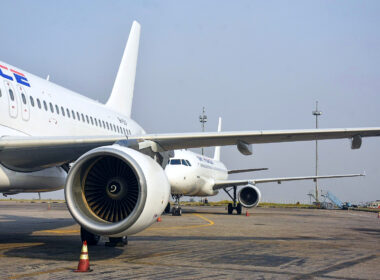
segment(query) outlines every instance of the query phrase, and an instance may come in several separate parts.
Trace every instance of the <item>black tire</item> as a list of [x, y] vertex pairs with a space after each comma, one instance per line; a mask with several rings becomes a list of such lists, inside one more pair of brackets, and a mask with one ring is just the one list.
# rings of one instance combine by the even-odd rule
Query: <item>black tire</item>
[[241, 203], [238, 203], [236, 209], [238, 215], [241, 215], [242, 211], [242, 207]]
[[170, 203], [169, 201], [164, 211], [164, 213], [168, 214], [169, 212], [170, 214], [171, 206], [170, 208]]
[[81, 238], [82, 242], [87, 241], [87, 243], [90, 247], [91, 246], [97, 245], [100, 239], [100, 236], [92, 233], [88, 231], [81, 227]]
[[182, 209], [179, 207], [176, 207], [172, 208], [172, 215], [175, 216], [181, 216], [182, 214]]
[[233, 211], [233, 208], [232, 203], [229, 203], [228, 206], [228, 214], [231, 215]]

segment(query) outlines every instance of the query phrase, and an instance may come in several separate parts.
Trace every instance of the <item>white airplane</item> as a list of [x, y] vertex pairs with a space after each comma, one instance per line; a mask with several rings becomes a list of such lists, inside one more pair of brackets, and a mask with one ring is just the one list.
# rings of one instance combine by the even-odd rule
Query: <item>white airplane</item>
[[[171, 186], [171, 193], [175, 200], [175, 204], [171, 211], [174, 216], [180, 216], [182, 212], [180, 205], [180, 200], [181, 196], [213, 196], [218, 194], [219, 190], [223, 189], [232, 200], [233, 202], [228, 204], [228, 214], [232, 214], [234, 209], [240, 215], [242, 212], [242, 206], [249, 208], [256, 207], [259, 203], [261, 199], [261, 191], [255, 186], [258, 184], [274, 182], [281, 183], [282, 181], [311, 180], [350, 177], [364, 176], [364, 174], [356, 174], [292, 177], [269, 178], [259, 179], [237, 180], [228, 180], [228, 175], [232, 174], [263, 170], [268, 168], [261, 168], [234, 170], [228, 170], [224, 164], [220, 161], [220, 146], [215, 147], [214, 158], [210, 158], [187, 150], [174, 150], [174, 158], [171, 158], [165, 168], [165, 171]], [[164, 212], [170, 213], [170, 206], [169, 202]], [[219, 117], [218, 132], [221, 132], [221, 119]], [[245, 186], [237, 192], [237, 186]]]
[[250, 154], [250, 144], [347, 138], [352, 139], [352, 148], [359, 148], [363, 137], [380, 136], [380, 128], [322, 129], [197, 133], [149, 134], [131, 118], [132, 101], [140, 35], [140, 25], [134, 21], [111, 94], [106, 104], [102, 104], [3, 62], [0, 63], [0, 192], [6, 194], [50, 191], [64, 188], [67, 206], [72, 216], [82, 228], [82, 237], [90, 243], [97, 243], [98, 235], [110, 237], [111, 243], [120, 243], [122, 237], [137, 233], [150, 226], [165, 209], [170, 195], [170, 185], [164, 170], [166, 164], [173, 150], [209, 146], [237, 145], [242, 154]]

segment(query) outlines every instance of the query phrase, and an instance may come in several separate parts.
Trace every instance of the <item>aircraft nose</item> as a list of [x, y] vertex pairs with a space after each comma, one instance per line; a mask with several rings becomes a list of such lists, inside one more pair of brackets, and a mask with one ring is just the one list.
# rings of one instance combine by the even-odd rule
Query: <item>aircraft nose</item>
[[165, 171], [167, 175], [169, 181], [172, 186], [175, 185], [180, 185], [185, 179], [186, 181], [186, 173], [181, 169], [183, 168], [166, 168]]

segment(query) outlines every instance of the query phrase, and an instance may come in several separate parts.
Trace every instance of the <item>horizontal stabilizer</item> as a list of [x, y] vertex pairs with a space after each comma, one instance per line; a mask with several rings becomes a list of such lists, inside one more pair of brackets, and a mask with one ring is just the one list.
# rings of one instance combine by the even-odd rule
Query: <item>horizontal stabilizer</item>
[[230, 170], [229, 169], [228, 174], [234, 174], [239, 173], [252, 172], [266, 170], [268, 170], [268, 168], [253, 168], [251, 169], [246, 169]]

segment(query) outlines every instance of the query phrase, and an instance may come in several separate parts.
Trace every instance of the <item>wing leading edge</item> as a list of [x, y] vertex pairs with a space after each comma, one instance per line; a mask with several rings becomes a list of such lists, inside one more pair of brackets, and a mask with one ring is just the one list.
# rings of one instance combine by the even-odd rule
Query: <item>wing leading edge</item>
[[293, 177], [287, 177], [269, 178], [259, 179], [237, 180], [222, 180], [216, 181], [215, 180], [213, 189], [216, 190], [227, 187], [234, 186], [238, 186], [251, 184], [253, 185], [265, 183], [276, 182], [280, 184], [281, 182], [286, 181], [310, 180], [324, 179], [341, 178], [352, 177], [365, 176], [365, 174], [345, 174], [343, 175], [333, 175], [315, 176]]
[[371, 137], [380, 136], [380, 127], [375, 127], [371, 128], [323, 129], [281, 130], [230, 132], [196, 133], [156, 134], [152, 134], [124, 137], [95, 136], [71, 137], [19, 137], [5, 136], [0, 138], [0, 163], [15, 170], [31, 170], [37, 166], [37, 168], [44, 168], [55, 166], [74, 161], [84, 153], [94, 148], [105, 145], [111, 145], [122, 139], [124, 144], [135, 149], [151, 147], [152, 151], [157, 152], [169, 151], [177, 149], [217, 146], [236, 145], [240, 143], [253, 144], [273, 143], [303, 141], [335, 139], [341, 139], [345, 138], [352, 139], [352, 148], [359, 148], [360, 146], [362, 137]]

